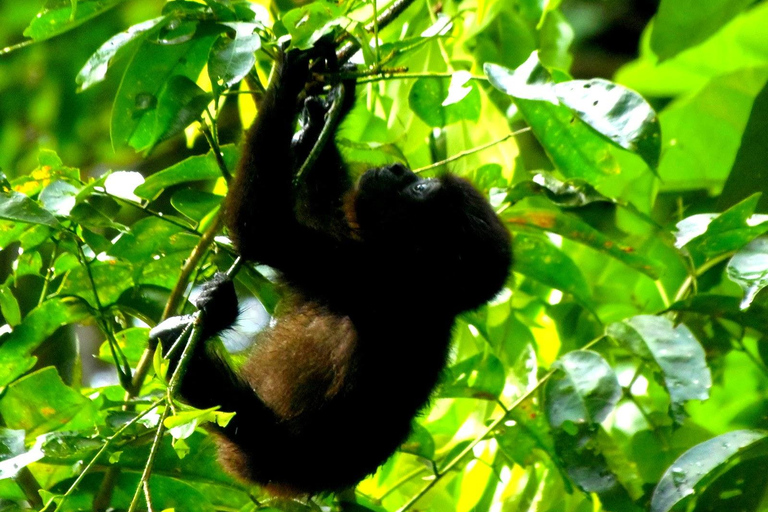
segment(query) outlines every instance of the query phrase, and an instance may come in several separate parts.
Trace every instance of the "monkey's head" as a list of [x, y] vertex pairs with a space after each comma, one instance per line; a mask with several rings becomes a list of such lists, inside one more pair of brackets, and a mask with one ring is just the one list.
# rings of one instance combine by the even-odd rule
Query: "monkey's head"
[[362, 240], [380, 254], [390, 259], [396, 272], [401, 269], [418, 270], [418, 278], [427, 294], [447, 307], [462, 311], [475, 308], [492, 298], [503, 286], [509, 274], [512, 259], [510, 234], [483, 195], [466, 180], [447, 173], [435, 178], [421, 178], [400, 163], [385, 167], [369, 170], [360, 178], [354, 204], [356, 220]]

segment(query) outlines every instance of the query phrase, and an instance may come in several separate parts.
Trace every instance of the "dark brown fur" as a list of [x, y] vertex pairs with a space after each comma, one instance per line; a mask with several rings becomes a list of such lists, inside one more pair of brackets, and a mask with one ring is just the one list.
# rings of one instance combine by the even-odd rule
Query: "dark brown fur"
[[[290, 292], [275, 325], [258, 336], [246, 366], [236, 373], [213, 350], [201, 349], [194, 356], [182, 383], [181, 394], [191, 405], [237, 412], [228, 427], [217, 429], [223, 465], [234, 473], [280, 494], [307, 494], [346, 488], [376, 470], [408, 436], [412, 420], [427, 402], [445, 365], [455, 315], [483, 304], [500, 290], [508, 275], [511, 259], [510, 236], [483, 196], [464, 180], [447, 174], [435, 180], [422, 180], [401, 165], [368, 171], [351, 196], [346, 170], [333, 143], [329, 144], [298, 190], [292, 180], [318, 134], [323, 119], [306, 119], [305, 128], [293, 145], [297, 98], [309, 76], [307, 54], [287, 54], [261, 105], [257, 121], [247, 136], [242, 160], [226, 201], [227, 225], [237, 248], [245, 258], [267, 264], [278, 270]], [[234, 288], [220, 279], [209, 286], [199, 303], [210, 323], [207, 336], [231, 324], [233, 317]], [[348, 106], [354, 89], [348, 83]]]

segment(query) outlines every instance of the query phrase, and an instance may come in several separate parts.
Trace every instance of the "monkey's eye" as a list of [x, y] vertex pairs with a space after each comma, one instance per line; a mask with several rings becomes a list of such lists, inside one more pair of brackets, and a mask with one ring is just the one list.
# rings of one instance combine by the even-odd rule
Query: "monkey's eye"
[[440, 187], [440, 182], [435, 179], [431, 178], [424, 180], [420, 180], [409, 185], [408, 190], [408, 194], [418, 199], [424, 199]]

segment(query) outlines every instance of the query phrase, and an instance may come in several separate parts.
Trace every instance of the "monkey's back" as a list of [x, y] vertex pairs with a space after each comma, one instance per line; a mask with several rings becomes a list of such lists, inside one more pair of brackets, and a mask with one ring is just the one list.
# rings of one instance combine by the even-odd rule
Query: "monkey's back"
[[[276, 415], [275, 425], [253, 433], [253, 441], [238, 446], [222, 438], [220, 442], [222, 464], [246, 479], [266, 485], [279, 494], [310, 494], [324, 490], [339, 490], [356, 483], [383, 463], [407, 437], [413, 418], [426, 401], [438, 377], [440, 364], [433, 370], [416, 360], [408, 359], [395, 347], [380, 347], [386, 339], [370, 339], [371, 333], [361, 342], [359, 329], [348, 316], [336, 314], [316, 302], [299, 299], [287, 312], [280, 315], [275, 325], [258, 336], [251, 354], [241, 373], [259, 397]], [[366, 344], [377, 345], [373, 350], [366, 350]]]

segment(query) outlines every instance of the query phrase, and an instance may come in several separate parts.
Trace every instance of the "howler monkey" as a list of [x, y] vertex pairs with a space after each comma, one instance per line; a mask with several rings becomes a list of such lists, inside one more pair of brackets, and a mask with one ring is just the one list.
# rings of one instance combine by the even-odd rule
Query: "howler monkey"
[[[203, 342], [198, 344], [179, 388], [183, 400], [198, 408], [215, 407], [237, 413], [226, 427], [214, 427], [222, 463], [228, 470], [277, 494], [306, 494], [344, 489], [376, 470], [407, 437], [413, 419], [427, 402], [445, 365], [455, 315], [477, 307], [494, 296], [505, 285], [511, 262], [511, 237], [484, 197], [465, 180], [449, 174], [424, 180], [399, 163], [366, 171], [353, 190], [334, 142], [326, 144], [316, 162], [295, 185], [295, 176], [319, 135], [329, 102], [310, 95], [301, 112], [303, 128], [295, 137], [298, 99], [310, 77], [307, 52], [288, 52], [282, 56], [244, 145], [243, 156], [225, 202], [226, 225], [237, 249], [245, 259], [266, 264], [278, 270], [288, 293], [273, 326], [258, 335], [245, 366], [236, 371]], [[205, 312], [205, 337], [212, 336], [234, 323], [238, 307], [232, 283], [219, 276], [206, 285], [197, 305]], [[152, 333], [165, 343], [180, 331], [160, 324]], [[343, 107], [347, 111], [353, 100], [354, 82], [346, 84]]]

